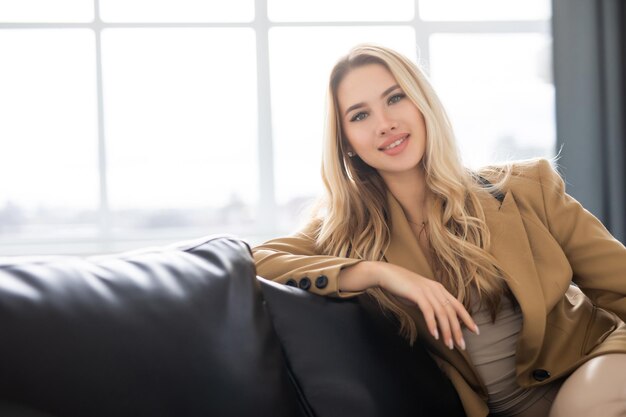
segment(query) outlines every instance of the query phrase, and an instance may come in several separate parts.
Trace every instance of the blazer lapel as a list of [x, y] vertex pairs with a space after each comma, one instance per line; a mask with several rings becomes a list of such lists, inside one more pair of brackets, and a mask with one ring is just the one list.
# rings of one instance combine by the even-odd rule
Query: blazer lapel
[[496, 199], [488, 195], [481, 198], [493, 200], [483, 204], [487, 224], [491, 233], [491, 252], [498, 262], [500, 266], [509, 277], [507, 283], [520, 306], [523, 317], [523, 326], [517, 346], [517, 366], [518, 374], [528, 369], [538, 357], [546, 327], [546, 309], [543, 292], [535, 266], [533, 255], [528, 239], [525, 227], [512, 191], [508, 191], [500, 207]]

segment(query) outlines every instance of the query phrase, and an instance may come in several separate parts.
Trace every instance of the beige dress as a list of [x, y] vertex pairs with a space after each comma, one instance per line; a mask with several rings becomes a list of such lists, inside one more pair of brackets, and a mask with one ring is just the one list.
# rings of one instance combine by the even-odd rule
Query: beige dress
[[466, 349], [479, 375], [482, 379], [487, 389], [489, 397], [488, 403], [491, 415], [504, 417], [526, 415], [529, 408], [533, 409], [533, 416], [540, 417], [548, 415], [551, 402], [562, 382], [557, 380], [549, 384], [529, 389], [520, 387], [516, 381], [515, 356], [518, 339], [522, 326], [522, 315], [520, 309], [515, 307], [508, 297], [503, 296], [501, 303], [501, 308], [496, 317], [496, 321], [492, 322], [491, 315], [488, 309], [483, 306], [471, 315], [480, 329], [480, 337], [464, 327], [463, 333], [466, 343]]

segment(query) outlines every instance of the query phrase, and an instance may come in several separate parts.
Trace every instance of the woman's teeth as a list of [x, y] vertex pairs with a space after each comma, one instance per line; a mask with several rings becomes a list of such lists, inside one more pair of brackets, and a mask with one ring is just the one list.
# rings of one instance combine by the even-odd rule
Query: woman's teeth
[[407, 137], [402, 137], [404, 138], [401, 138], [387, 146], [388, 147], [383, 148], [383, 150], [387, 150], [392, 149], [396, 147], [406, 140]]

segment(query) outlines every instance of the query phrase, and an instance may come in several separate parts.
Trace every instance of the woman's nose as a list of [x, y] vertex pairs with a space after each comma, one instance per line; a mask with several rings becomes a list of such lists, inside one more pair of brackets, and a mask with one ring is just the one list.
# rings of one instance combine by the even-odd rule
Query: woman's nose
[[381, 136], [385, 135], [397, 128], [397, 123], [395, 119], [391, 117], [388, 113], [385, 112], [380, 114], [378, 122], [377, 134]]

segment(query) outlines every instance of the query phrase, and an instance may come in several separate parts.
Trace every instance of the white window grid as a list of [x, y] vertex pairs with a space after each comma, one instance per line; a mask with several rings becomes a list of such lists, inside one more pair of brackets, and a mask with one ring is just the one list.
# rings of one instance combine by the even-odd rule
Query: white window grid
[[92, 254], [126, 250], [148, 244], [163, 244], [177, 240], [182, 236], [139, 237], [135, 239], [121, 239], [112, 235], [112, 216], [109, 204], [107, 177], [107, 146], [104, 125], [104, 111], [101, 38], [103, 30], [114, 28], [249, 28], [254, 30], [256, 37], [258, 132], [259, 199], [257, 203], [256, 228], [243, 238], [254, 245], [279, 233], [275, 216], [278, 210], [275, 194], [273, 138], [271, 121], [272, 117], [270, 82], [269, 29], [281, 27], [365, 27], [369, 26], [412, 27], [415, 32], [415, 40], [421, 52], [420, 61], [427, 63], [429, 58], [429, 37], [434, 34], [529, 34], [551, 35], [551, 19], [522, 20], [456, 21], [437, 21], [421, 20], [419, 13], [419, 0], [414, 0], [414, 16], [411, 20], [377, 21], [271, 21], [268, 17], [268, 0], [254, 0], [254, 20], [247, 22], [108, 22], [101, 20], [99, 0], [94, 0], [94, 18], [92, 22], [66, 23], [61, 22], [13, 23], [0, 22], [0, 30], [13, 29], [90, 29], [95, 35], [97, 106], [99, 205], [98, 235], [95, 239], [54, 241], [35, 239], [24, 239], [16, 242], [0, 239], [0, 255], [39, 254]]

